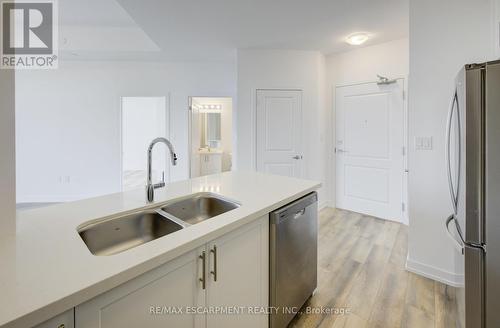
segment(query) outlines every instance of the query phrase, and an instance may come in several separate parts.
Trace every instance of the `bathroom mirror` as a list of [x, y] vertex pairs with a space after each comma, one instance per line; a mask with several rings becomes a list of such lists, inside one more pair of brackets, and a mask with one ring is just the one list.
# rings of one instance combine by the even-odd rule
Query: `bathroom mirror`
[[221, 140], [221, 113], [210, 112], [202, 113], [203, 127], [204, 130], [202, 135], [204, 139], [201, 144], [211, 148], [219, 148]]

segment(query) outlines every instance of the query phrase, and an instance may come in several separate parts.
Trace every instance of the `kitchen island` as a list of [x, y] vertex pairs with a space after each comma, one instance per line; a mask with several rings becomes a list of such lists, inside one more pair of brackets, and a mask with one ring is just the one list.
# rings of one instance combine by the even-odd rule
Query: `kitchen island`
[[[157, 270], [168, 270], [184, 257], [187, 263], [192, 260], [197, 275], [200, 265], [197, 260], [203, 251], [209, 257], [213, 241], [226, 242], [225, 236], [239, 229], [245, 229], [253, 224], [262, 226], [259, 232], [263, 237], [266, 233], [268, 213], [319, 188], [318, 182], [268, 175], [252, 172], [228, 172], [169, 184], [165, 188], [157, 189], [154, 203], [147, 203], [144, 190], [138, 190], [18, 212], [16, 238], [2, 241], [0, 252], [0, 282], [1, 286], [0, 301], [0, 327], [29, 327], [38, 325], [62, 313], [78, 313], [78, 306], [85, 305], [84, 311], [97, 304], [92, 301], [104, 297], [109, 297], [117, 290], [125, 288], [127, 284], [145, 279], [144, 285], [150, 284], [146, 279], [148, 274], [151, 282], [157, 280], [154, 275], [162, 276]], [[93, 220], [104, 220], [111, 217], [159, 207], [179, 199], [197, 193], [210, 193], [238, 202], [239, 207], [210, 219], [190, 226], [165, 236], [116, 254], [107, 256], [96, 256], [91, 253], [77, 231], [79, 226]], [[206, 326], [209, 319], [204, 319], [204, 323], [196, 322], [194, 326]], [[260, 283], [262, 288], [266, 288], [267, 280]], [[258, 269], [266, 273], [267, 267], [263, 266]], [[261, 251], [266, 250], [264, 241]]]

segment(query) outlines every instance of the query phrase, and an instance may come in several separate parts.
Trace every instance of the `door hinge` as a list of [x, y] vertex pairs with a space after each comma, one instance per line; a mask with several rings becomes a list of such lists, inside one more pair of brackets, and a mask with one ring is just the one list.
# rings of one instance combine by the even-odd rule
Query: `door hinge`
[[406, 96], [404, 89], [402, 92], [402, 99], [405, 100]]
[[405, 212], [406, 208], [405, 204], [406, 203], [402, 202], [402, 211]]
[[402, 146], [402, 155], [405, 156], [406, 156], [406, 150], [405, 146]]

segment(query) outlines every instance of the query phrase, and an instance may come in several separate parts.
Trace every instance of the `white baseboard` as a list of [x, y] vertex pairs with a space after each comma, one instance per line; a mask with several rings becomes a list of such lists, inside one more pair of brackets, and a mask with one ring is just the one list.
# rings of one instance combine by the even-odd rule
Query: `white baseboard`
[[330, 200], [324, 200], [320, 202], [319, 202], [318, 206], [318, 210], [322, 210], [326, 208], [335, 208], [334, 202], [333, 202]]
[[438, 281], [450, 286], [459, 288], [464, 286], [464, 277], [462, 274], [458, 274], [451, 272], [445, 271], [441, 269], [418, 262], [411, 259], [407, 256], [406, 266], [406, 270], [411, 272], [425, 277], [434, 280]]
[[329, 207], [329, 201], [322, 201], [318, 203], [318, 211], [320, 211], [328, 207]]

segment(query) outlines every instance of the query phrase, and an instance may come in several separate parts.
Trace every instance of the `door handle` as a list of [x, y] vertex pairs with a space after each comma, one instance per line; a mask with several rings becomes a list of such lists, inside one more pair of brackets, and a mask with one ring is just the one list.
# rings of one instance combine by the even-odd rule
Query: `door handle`
[[336, 148], [335, 149], [336, 154], [337, 152], [340, 153], [348, 153], [348, 151], [342, 149]]
[[303, 156], [301, 155], [296, 155], [292, 157], [292, 159], [299, 160], [303, 158]]
[[213, 271], [209, 272], [213, 275], [214, 282], [218, 281], [217, 280], [217, 247], [218, 246], [214, 245], [212, 250], [211, 248], [210, 252], [213, 254], [214, 263], [214, 267]]
[[201, 281], [202, 289], [206, 289], [206, 253], [204, 250], [201, 255], [199, 257], [202, 261], [202, 276], [203, 277], [199, 278], [200, 283]]

